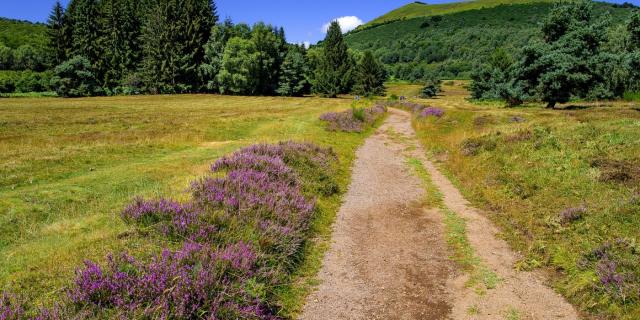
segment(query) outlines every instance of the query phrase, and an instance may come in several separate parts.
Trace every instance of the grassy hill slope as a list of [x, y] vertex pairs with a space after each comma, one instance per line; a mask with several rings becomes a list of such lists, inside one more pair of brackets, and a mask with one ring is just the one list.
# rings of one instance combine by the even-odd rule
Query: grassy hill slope
[[14, 49], [22, 45], [28, 44], [36, 48], [44, 48], [47, 42], [46, 27], [44, 24], [30, 22], [10, 19], [0, 17], [0, 43], [4, 44], [4, 45]]
[[419, 1], [413, 2], [392, 11], [369, 22], [362, 27], [365, 28], [398, 20], [439, 15], [450, 14], [464, 11], [490, 8], [505, 4], [521, 4], [545, 2], [556, 2], [559, 0], [477, 0], [473, 1], [466, 1], [433, 5], [424, 3]]
[[[448, 14], [427, 16], [399, 20], [353, 31], [346, 36], [347, 43], [353, 48], [361, 50], [370, 50], [384, 62], [393, 78], [409, 80], [418, 80], [428, 75], [434, 75], [444, 78], [468, 78], [474, 64], [483, 60], [497, 48], [503, 47], [509, 52], [515, 52], [524, 46], [537, 36], [540, 22], [554, 6], [551, 2], [533, 2], [514, 4], [496, 4], [502, 0], [484, 0], [470, 2], [458, 3], [458, 12]], [[601, 15], [609, 13], [614, 24], [623, 23], [633, 10], [605, 3], [596, 3], [596, 12]], [[454, 9], [456, 4], [427, 6], [413, 3], [382, 17], [397, 17], [403, 14], [408, 17], [410, 14], [402, 11], [414, 8], [432, 8], [432, 12], [443, 12]], [[487, 4], [484, 9], [462, 10], [466, 8], [475, 8], [482, 3]], [[418, 10], [412, 14], [425, 14], [426, 10]], [[498, 5], [487, 8], [490, 2]]]

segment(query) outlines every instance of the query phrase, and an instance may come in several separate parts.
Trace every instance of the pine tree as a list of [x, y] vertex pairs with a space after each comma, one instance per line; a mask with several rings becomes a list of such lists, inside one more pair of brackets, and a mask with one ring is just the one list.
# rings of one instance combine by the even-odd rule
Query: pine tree
[[348, 93], [350, 90], [349, 84], [351, 83], [351, 67], [347, 45], [344, 41], [340, 26], [337, 21], [333, 21], [330, 26], [323, 44], [324, 48], [321, 60], [315, 73], [314, 91], [324, 96], [336, 98], [337, 94]]
[[179, 64], [180, 53], [182, 52], [182, 44], [175, 40], [177, 29], [174, 23], [177, 19], [174, 5], [176, 0], [159, 0], [150, 7], [142, 32], [143, 48], [144, 57], [143, 62], [143, 76], [145, 80], [146, 89], [152, 93], [172, 93], [179, 89], [177, 79]]
[[48, 45], [51, 56], [51, 60], [54, 65], [58, 65], [67, 59], [67, 46], [64, 32], [65, 28], [65, 24], [64, 9], [60, 1], [56, 1], [51, 13], [47, 22], [48, 32]]
[[134, 72], [140, 61], [140, 37], [141, 23], [139, 17], [136, 12], [135, 0], [102, 0], [100, 9], [100, 23], [102, 34], [100, 40], [100, 44], [102, 55], [100, 64], [102, 69], [106, 70], [103, 81], [106, 87], [112, 87], [120, 84], [124, 77], [128, 74]]
[[212, 0], [184, 0], [178, 2], [174, 8], [179, 13], [176, 22], [177, 28], [176, 41], [180, 43], [181, 51], [179, 56], [178, 81], [193, 90], [199, 90], [205, 85], [199, 75], [200, 66], [204, 61], [205, 54], [204, 45], [209, 40], [212, 27], [217, 23], [218, 19], [216, 12], [216, 7]]
[[88, 59], [94, 67], [96, 66], [101, 53], [98, 45], [100, 34], [99, 26], [96, 22], [99, 17], [98, 0], [76, 0], [74, 3], [74, 9], [72, 13], [73, 30], [72, 31], [72, 50], [74, 56], [79, 55]]
[[385, 92], [384, 83], [386, 79], [386, 72], [382, 63], [377, 60], [370, 51], [365, 51], [364, 55], [358, 64], [355, 71], [355, 80], [354, 93], [359, 95], [368, 96], [381, 95]]
[[308, 92], [309, 83], [307, 79], [309, 70], [304, 53], [304, 48], [292, 46], [287, 53], [281, 67], [279, 85], [276, 92], [281, 95], [286, 96], [301, 96]]

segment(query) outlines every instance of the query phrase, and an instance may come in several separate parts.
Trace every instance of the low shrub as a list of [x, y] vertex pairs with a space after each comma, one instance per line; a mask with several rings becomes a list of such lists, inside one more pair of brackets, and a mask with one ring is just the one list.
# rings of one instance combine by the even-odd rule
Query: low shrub
[[584, 206], [568, 208], [559, 213], [559, 221], [561, 225], [565, 226], [571, 223], [579, 220], [583, 218], [583, 217], [587, 212], [587, 208], [583, 205]]
[[461, 153], [466, 156], [474, 156], [478, 155], [482, 151], [491, 151], [495, 150], [497, 146], [497, 142], [489, 137], [483, 136], [485, 137], [477, 137], [465, 139], [462, 143], [461, 148]]
[[600, 170], [600, 181], [605, 182], [632, 183], [640, 180], [640, 165], [629, 161], [625, 161], [608, 159], [596, 159], [591, 162], [591, 166]]
[[420, 112], [419, 116], [423, 118], [432, 117], [441, 118], [444, 114], [444, 110], [443, 110], [439, 108], [431, 107], [429, 107], [424, 109]]
[[354, 107], [350, 111], [338, 112], [334, 112], [326, 113], [320, 116], [320, 120], [321, 120], [327, 123], [327, 130], [332, 131], [355, 132], [362, 132], [367, 128], [371, 126], [381, 117], [386, 113], [387, 108], [380, 104], [370, 108]]

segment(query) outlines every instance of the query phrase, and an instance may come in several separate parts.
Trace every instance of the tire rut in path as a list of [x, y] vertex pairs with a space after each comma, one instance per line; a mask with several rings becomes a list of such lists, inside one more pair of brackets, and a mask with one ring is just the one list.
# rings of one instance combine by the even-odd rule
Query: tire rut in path
[[407, 118], [392, 111], [386, 122], [364, 144], [357, 152], [357, 159], [353, 168], [352, 181], [334, 226], [331, 249], [326, 254], [319, 276], [321, 283], [317, 291], [309, 297], [301, 319], [446, 319], [451, 311], [450, 298], [446, 287], [448, 276], [453, 271], [443, 234], [441, 215], [433, 211], [427, 212], [422, 209], [422, 201], [425, 195], [422, 183], [406, 164], [403, 152], [406, 146], [389, 135], [387, 130], [404, 131], [409, 122]]

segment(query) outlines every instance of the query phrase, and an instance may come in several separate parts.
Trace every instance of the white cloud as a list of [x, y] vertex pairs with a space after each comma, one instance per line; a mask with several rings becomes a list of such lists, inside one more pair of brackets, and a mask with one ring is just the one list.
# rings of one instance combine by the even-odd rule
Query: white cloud
[[305, 48], [309, 49], [307, 48], [309, 48], [311, 43], [309, 42], [311, 41], [304, 41], [303, 43]]
[[[364, 23], [361, 19], [355, 16], [343, 16], [345, 17], [341, 17], [331, 20], [333, 21], [337, 21], [339, 24], [343, 32], [347, 32], [353, 30]], [[323, 33], [326, 33], [331, 23], [332, 22], [330, 22], [323, 25], [322, 29], [321, 29]]]

